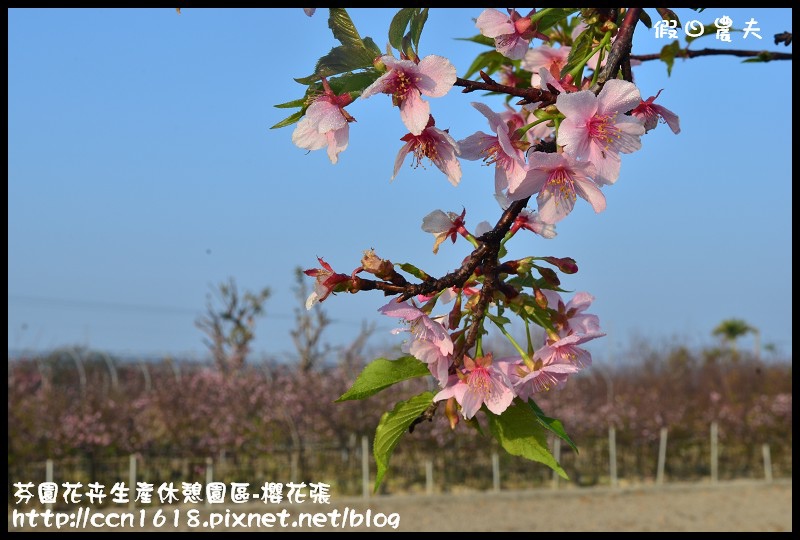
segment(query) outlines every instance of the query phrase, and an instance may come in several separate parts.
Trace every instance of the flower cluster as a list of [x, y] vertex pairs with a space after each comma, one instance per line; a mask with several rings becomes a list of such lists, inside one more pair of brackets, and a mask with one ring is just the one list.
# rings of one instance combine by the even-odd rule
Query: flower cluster
[[[549, 240], [556, 237], [555, 227], [573, 211], [580, 197], [598, 214], [608, 206], [603, 189], [618, 182], [622, 156], [641, 149], [641, 137], [663, 120], [676, 134], [680, 131], [678, 116], [655, 102], [660, 93], [644, 101], [630, 71], [630, 45], [642, 8], [547, 8], [526, 13], [485, 9], [474, 22], [481, 35], [470, 40], [491, 47], [473, 63], [466, 77], [479, 73], [480, 80], [459, 79], [452, 61], [440, 55], [420, 55], [419, 40], [429, 8], [402, 8], [392, 20], [386, 52], [357, 32], [342, 9], [331, 8], [330, 27], [341, 44], [318, 62], [315, 75], [302, 79], [310, 85], [305, 97], [283, 106], [301, 105], [301, 111], [280, 125], [298, 121], [292, 140], [306, 150], [326, 149], [333, 164], [348, 145], [349, 125], [355, 120], [344, 108], [381, 93], [389, 96], [405, 132], [390, 175], [393, 181], [409, 158], [413, 169], [430, 160], [455, 188], [462, 185], [462, 161], [482, 162], [494, 174], [491, 193], [503, 211], [495, 225], [483, 220], [473, 227], [467, 224], [467, 208], [457, 211], [433, 210], [422, 219], [422, 230], [434, 236], [433, 252], [462, 238], [473, 248], [456, 269], [437, 279], [410, 262], [396, 264], [368, 249], [352, 273], [338, 273], [320, 257], [320, 267], [304, 271], [316, 280], [306, 307], [341, 292], [378, 291], [391, 298], [379, 311], [404, 323], [392, 332], [408, 334], [398, 361], [370, 363], [340, 400], [361, 399], [410, 377], [429, 377], [436, 389], [403, 401], [382, 416], [376, 435], [377, 486], [399, 435], [435, 413], [438, 404], [445, 402], [444, 413], [453, 429], [460, 418], [472, 423], [480, 410], [486, 414], [494, 435], [507, 450], [523, 445], [538, 448], [524, 456], [539, 461], [550, 452], [542, 446], [536, 395], [559, 387], [593, 362], [586, 343], [605, 335], [597, 316], [587, 312], [595, 297], [580, 291], [567, 300], [558, 272], [573, 275], [578, 269], [573, 258], [549, 256], [510, 257], [506, 244], [522, 229]], [[468, 102], [489, 128], [458, 136], [442, 125], [443, 114], [432, 115], [433, 98], [443, 98], [457, 85], [467, 94], [478, 90], [507, 98], [500, 108], [475, 99]], [[500, 353], [487, 347], [489, 329], [500, 331], [516, 354]], [[567, 435], [551, 423], [546, 425], [569, 442]], [[498, 72], [501, 84], [491, 77]]]
[[543, 345], [529, 353], [520, 350], [520, 355], [494, 359], [491, 352], [471, 357], [465, 354], [460, 362], [456, 361], [454, 343], [448, 316], [432, 317], [413, 303], [392, 301], [378, 309], [382, 314], [400, 319], [408, 326], [392, 331], [396, 333], [406, 331], [412, 335], [403, 345], [403, 350], [426, 364], [442, 390], [434, 397], [434, 401], [454, 399], [458, 404], [465, 419], [471, 419], [484, 404], [494, 414], [500, 415], [517, 396], [526, 401], [536, 393], [564, 385], [569, 376], [591, 365], [591, 353], [579, 346], [591, 340], [605, 335], [600, 329], [598, 316], [585, 312], [595, 298], [584, 292], [578, 292], [566, 305], [557, 291], [548, 290], [543, 292], [548, 310], [552, 311], [557, 328], [548, 334]]
[[[501, 69], [505, 84], [526, 85], [552, 97], [545, 101], [523, 100], [515, 107], [506, 102], [500, 112], [481, 102], [470, 103], [488, 122], [489, 131], [477, 131], [458, 140], [447, 130], [436, 126], [428, 98], [442, 98], [459, 82], [453, 63], [438, 54], [419, 57], [413, 49], [398, 47], [399, 59], [389, 51], [376, 57], [371, 68], [375, 76], [360, 93], [334, 92], [325, 77], [321, 77], [322, 93], [313, 93], [292, 137], [297, 145], [310, 150], [326, 147], [332, 163], [347, 146], [349, 124], [355, 119], [344, 109], [355, 100], [386, 93], [408, 132], [396, 157], [391, 179], [395, 178], [409, 155], [415, 168], [428, 158], [455, 187], [463, 178], [460, 160], [479, 161], [494, 168], [494, 195], [504, 212], [515, 211], [503, 230], [502, 245], [523, 228], [547, 239], [556, 237], [555, 225], [572, 213], [579, 196], [598, 214], [607, 208], [603, 188], [618, 181], [622, 155], [641, 149], [641, 137], [662, 119], [677, 134], [680, 130], [678, 116], [654, 102], [660, 93], [644, 101], [635, 83], [614, 77], [595, 88], [593, 82], [608, 58], [604, 55], [616, 37], [608, 20], [591, 29], [584, 21], [572, 25], [570, 40], [554, 39], [538, 30], [536, 9], [524, 16], [513, 9], [485, 9], [476, 20], [476, 27], [508, 61]], [[441, 388], [434, 400], [455, 401], [465, 418], [472, 418], [483, 405], [498, 415], [517, 397], [526, 400], [538, 392], [562, 386], [569, 376], [592, 364], [590, 355], [581, 345], [603, 335], [597, 317], [584, 312], [594, 299], [587, 293], [578, 293], [566, 304], [560, 296], [560, 282], [553, 269], [538, 267], [534, 257], [490, 264], [488, 278], [482, 264], [472, 265], [456, 285], [425, 294], [408, 294], [408, 281], [397, 272], [394, 264], [369, 250], [352, 274], [337, 273], [320, 258], [321, 267], [304, 271], [316, 280], [307, 307], [338, 292], [377, 289], [397, 297], [380, 309], [381, 313], [404, 320], [412, 337], [404, 343], [402, 351], [425, 363]], [[545, 329], [545, 341], [535, 348], [529, 336], [527, 351], [511, 339], [519, 355], [499, 358], [483, 352], [472, 326], [485, 324], [487, 305], [509, 307], [528, 324], [533, 322]], [[434, 210], [424, 218], [421, 229], [434, 235], [434, 254], [448, 238], [454, 243], [460, 235], [478, 249], [484, 235], [494, 231], [490, 223], [481, 221], [471, 232], [466, 225], [466, 208], [459, 213]], [[595, 42], [581, 63], [594, 75], [584, 77], [574, 62], [572, 42], [584, 35], [596, 39], [604, 31], [603, 41]], [[572, 259], [543, 258], [567, 274], [577, 270]], [[441, 304], [456, 299], [452, 311], [437, 317], [429, 316], [437, 302]], [[401, 267], [424, 279], [432, 279], [412, 266]], [[376, 275], [378, 283], [357, 276], [361, 271]], [[529, 198], [535, 198], [536, 209], [525, 209]], [[538, 308], [537, 319], [529, 313]], [[544, 42], [533, 47], [536, 38]], [[534, 294], [523, 292], [530, 286]]]

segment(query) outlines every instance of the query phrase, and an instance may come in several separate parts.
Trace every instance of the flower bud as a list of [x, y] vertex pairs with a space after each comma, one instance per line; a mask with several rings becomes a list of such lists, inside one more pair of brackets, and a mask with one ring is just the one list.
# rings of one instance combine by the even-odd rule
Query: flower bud
[[534, 288], [534, 294], [535, 302], [540, 308], [545, 309], [548, 307], [548, 302], [546, 297], [543, 292], [538, 288]]
[[454, 430], [459, 420], [456, 401], [454, 397], [452, 397], [447, 400], [445, 408], [445, 414], [450, 424], [451, 430]]
[[560, 281], [555, 271], [549, 268], [544, 268], [536, 266], [537, 270], [545, 281], [549, 284], [556, 287], [560, 286]]
[[600, 31], [604, 33], [607, 32], [615, 32], [618, 28], [618, 26], [613, 22], [609, 20], [608, 20], [600, 27]]
[[556, 267], [562, 272], [566, 274], [573, 274], [577, 272], [578, 268], [575, 260], [569, 257], [558, 258], [556, 257], [549, 256], [547, 257], [543, 257], [542, 260], [546, 261]]
[[389, 279], [395, 274], [393, 262], [379, 258], [372, 249], [364, 250], [364, 254], [361, 260], [361, 265], [364, 271], [374, 274], [377, 277], [384, 280]]

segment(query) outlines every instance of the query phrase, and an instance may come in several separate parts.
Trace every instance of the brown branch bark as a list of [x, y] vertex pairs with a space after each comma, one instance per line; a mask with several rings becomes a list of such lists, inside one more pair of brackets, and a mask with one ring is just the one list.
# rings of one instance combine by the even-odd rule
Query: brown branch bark
[[604, 67], [600, 71], [596, 84], [590, 89], [597, 94], [609, 78], [615, 77], [618, 71], [630, 54], [634, 31], [643, 8], [628, 8], [615, 38]]
[[472, 81], [467, 79], [457, 78], [455, 86], [463, 87], [462, 93], [469, 93], [478, 90], [500, 93], [522, 98], [521, 104], [541, 102], [547, 105], [555, 103], [557, 95], [551, 92], [537, 88], [519, 88], [498, 83], [481, 71], [481, 76], [485, 81]]

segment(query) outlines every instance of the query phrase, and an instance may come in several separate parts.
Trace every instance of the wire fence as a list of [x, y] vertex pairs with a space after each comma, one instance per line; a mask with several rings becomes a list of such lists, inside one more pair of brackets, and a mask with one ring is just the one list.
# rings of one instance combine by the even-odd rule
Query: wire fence
[[[412, 441], [392, 456], [389, 472], [380, 486], [379, 494], [425, 494], [512, 490], [539, 488], [563, 489], [568, 487], [619, 486], [694, 481], [714, 482], [738, 479], [761, 479], [767, 482], [792, 476], [791, 446], [762, 444], [728, 446], [719, 442], [714, 422], [707, 433], [696, 437], [694, 442], [670, 446], [666, 427], [656, 443], [637, 441], [611, 428], [607, 438], [582, 442], [579, 454], [556, 438], [550, 441], [552, 451], [569, 477], [566, 481], [544, 465], [510, 455], [492, 443], [478, 453], [472, 445], [456, 445], [446, 451], [433, 452]], [[85, 492], [91, 483], [98, 483], [107, 490], [121, 482], [131, 490], [130, 507], [141, 506], [136, 500], [137, 487], [153, 485], [155, 494], [163, 483], [180, 489], [185, 484], [207, 485], [213, 482], [248, 484], [250, 493], [257, 493], [266, 483], [326, 483], [335, 496], [362, 496], [368, 499], [373, 493], [375, 466], [368, 437], [362, 437], [360, 441], [353, 437], [350, 446], [311, 446], [300, 449], [288, 447], [257, 458], [232, 455], [182, 457], [134, 455], [105, 459], [72, 458], [29, 463], [9, 467], [9, 504], [13, 503], [19, 483], [33, 483], [34, 487], [43, 482], [53, 482], [62, 488], [65, 483], [80, 483]], [[64, 496], [58, 496], [55, 507], [70, 507]], [[154, 494], [153, 503], [159, 502]]]

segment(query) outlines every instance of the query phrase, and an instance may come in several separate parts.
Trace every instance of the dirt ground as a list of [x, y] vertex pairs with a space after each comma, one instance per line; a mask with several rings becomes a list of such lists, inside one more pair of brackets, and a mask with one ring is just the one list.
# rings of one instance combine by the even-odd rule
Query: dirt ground
[[[261, 502], [213, 507], [214, 516], [203, 506], [162, 507], [162, 516], [168, 516], [159, 528], [152, 524], [158, 508], [133, 511], [136, 522], [132, 527], [87, 526], [84, 530], [173, 531], [329, 531], [333, 530], [408, 531], [614, 531], [624, 532], [652, 531], [792, 532], [792, 483], [789, 479], [774, 482], [736, 481], [717, 484], [671, 484], [661, 487], [649, 486], [616, 488], [572, 488], [454, 494], [373, 497], [369, 499], [332, 497], [329, 505], [310, 502], [292, 505], [269, 505]], [[31, 526], [12, 522], [12, 508], [9, 508], [9, 531], [34, 530]], [[317, 526], [310, 524], [309, 517], [301, 518], [301, 513], [316, 514]], [[35, 530], [58, 530], [52, 525], [47, 527], [38, 526]], [[285, 508], [283, 527], [278, 513]], [[60, 531], [76, 531], [67, 525]], [[145, 523], [142, 527], [138, 521], [143, 515]], [[212, 520], [220, 522], [211, 529]], [[344, 526], [340, 523], [347, 510]], [[301, 527], [299, 518], [307, 520]], [[334, 518], [335, 510], [343, 513]], [[335, 518], [336, 528], [330, 524]]]

